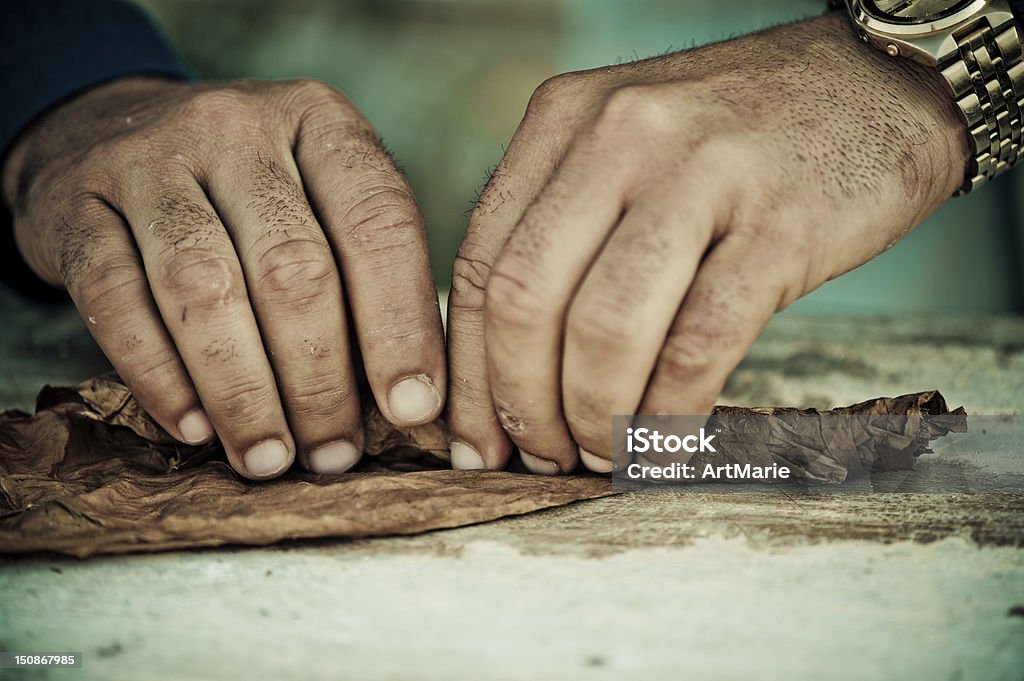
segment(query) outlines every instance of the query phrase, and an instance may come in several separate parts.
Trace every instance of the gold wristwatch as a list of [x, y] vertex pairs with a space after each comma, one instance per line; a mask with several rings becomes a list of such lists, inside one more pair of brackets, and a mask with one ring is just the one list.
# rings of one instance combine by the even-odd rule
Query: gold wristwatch
[[1024, 107], [1024, 63], [1020, 30], [1007, 0], [846, 0], [846, 4], [861, 40], [896, 58], [907, 58], [937, 69], [942, 75], [966, 122], [972, 159], [957, 195], [965, 194], [1013, 167], [1021, 159], [1022, 111]]

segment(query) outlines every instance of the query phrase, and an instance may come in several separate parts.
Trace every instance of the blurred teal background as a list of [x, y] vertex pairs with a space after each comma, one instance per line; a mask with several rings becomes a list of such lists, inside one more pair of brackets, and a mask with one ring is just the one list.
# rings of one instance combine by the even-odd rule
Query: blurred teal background
[[[471, 201], [518, 124], [533, 88], [550, 75], [658, 54], [822, 13], [825, 0], [777, 0], [770, 3], [748, 0], [341, 0], [140, 0], [155, 15], [200, 76], [213, 79], [311, 77], [330, 82], [347, 93], [372, 120], [406, 172], [424, 210], [431, 235], [432, 257], [439, 285], [448, 286], [451, 262], [465, 227]], [[954, 201], [886, 254], [797, 302], [790, 310], [810, 314], [1020, 313], [1024, 307], [1024, 228], [1018, 198], [1024, 195], [1023, 170], [974, 195]]]

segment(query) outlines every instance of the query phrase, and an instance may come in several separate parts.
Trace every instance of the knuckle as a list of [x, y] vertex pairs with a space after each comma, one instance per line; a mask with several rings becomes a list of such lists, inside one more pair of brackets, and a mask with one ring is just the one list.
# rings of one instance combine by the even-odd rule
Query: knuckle
[[[127, 258], [115, 258], [94, 264], [76, 265], [82, 270], [77, 273], [68, 272], [68, 287], [71, 294], [76, 300], [83, 316], [101, 316], [114, 310], [120, 314], [129, 306], [133, 306], [147, 296], [147, 283], [142, 272], [135, 262]], [[80, 257], [72, 252], [68, 257]]]
[[561, 74], [548, 78], [535, 89], [529, 101], [526, 112], [528, 118], [543, 117], [561, 104], [563, 98], [572, 86], [573, 74]]
[[420, 241], [422, 237], [421, 223], [415, 201], [407, 189], [388, 184], [374, 184], [359, 191], [361, 197], [352, 204], [347, 213], [345, 235], [347, 242], [360, 246], [363, 251], [390, 251]]
[[338, 290], [337, 271], [332, 252], [325, 241], [309, 239], [289, 239], [270, 246], [259, 258], [261, 271], [258, 277], [259, 290], [283, 302], [306, 309], [332, 292]]
[[592, 72], [582, 71], [561, 74], [550, 77], [538, 86], [532, 95], [527, 107], [525, 119], [529, 121], [541, 121], [552, 118], [565, 118], [579, 112], [585, 95], [596, 83]]
[[170, 298], [187, 304], [190, 310], [220, 310], [233, 305], [244, 299], [246, 295], [245, 284], [237, 261], [234, 257], [191, 249], [171, 253], [158, 268], [158, 284]]
[[632, 84], [619, 87], [610, 92], [605, 99], [595, 122], [595, 132], [599, 135], [621, 135], [625, 131], [640, 130], [647, 134], [669, 130], [678, 119], [678, 112], [673, 112], [673, 108], [663, 95], [660, 86], [644, 84]]
[[[364, 347], [376, 349], [377, 357], [417, 357], [416, 362], [426, 362], [433, 353], [433, 343], [438, 340], [437, 331], [433, 326], [436, 322], [432, 308], [402, 306], [395, 309], [389, 317], [389, 323], [366, 328]], [[388, 295], [378, 295], [367, 298], [367, 304], [381, 309], [387, 305]], [[378, 366], [377, 362], [371, 360], [370, 370], [377, 372], [388, 371], [388, 366]]]
[[339, 376], [317, 376], [310, 380], [301, 382], [292, 382], [282, 387], [282, 397], [292, 415], [301, 419], [311, 419], [337, 421], [340, 415], [345, 415], [353, 412], [353, 393]]
[[125, 378], [134, 392], [142, 395], [158, 397], [162, 404], [170, 403], [168, 396], [178, 394], [187, 394], [179, 370], [179, 362], [177, 357], [169, 353], [161, 353], [157, 355], [140, 358], [133, 363]]
[[309, 78], [302, 78], [286, 81], [284, 85], [291, 95], [301, 102], [306, 105], [324, 102], [347, 104], [348, 100], [343, 93], [333, 86], [323, 81]]
[[308, 147], [320, 156], [337, 153], [343, 149], [361, 144], [365, 146], [379, 145], [379, 137], [348, 97], [336, 88], [322, 81], [309, 79], [302, 79], [285, 82], [284, 108], [298, 116], [297, 127], [299, 132], [300, 148]]
[[203, 116], [215, 116], [221, 112], [237, 110], [246, 107], [246, 97], [241, 91], [228, 87], [218, 87], [198, 91], [191, 95], [186, 104], [186, 108], [189, 112]]
[[266, 424], [270, 416], [277, 407], [277, 395], [274, 387], [257, 381], [250, 377], [246, 376], [241, 378], [221, 380], [212, 395], [212, 403], [217, 405], [217, 418], [232, 428], [242, 433], [253, 426]]
[[451, 279], [451, 305], [456, 309], [462, 309], [476, 311], [482, 310], [485, 306], [487, 285], [491, 269], [490, 260], [480, 257], [472, 252], [476, 249], [468, 248], [464, 245], [459, 251], [453, 263]]
[[313, 238], [290, 238], [276, 243], [266, 248], [260, 256], [259, 261], [262, 267], [262, 275], [258, 280], [276, 290], [287, 290], [298, 284], [314, 283], [321, 280], [330, 279], [335, 272], [332, 252], [325, 240]]
[[535, 328], [539, 319], [546, 315], [546, 298], [533, 287], [526, 283], [526, 278], [511, 266], [503, 263], [508, 261], [502, 261], [493, 268], [487, 283], [484, 306], [485, 325], [516, 330], [523, 330]]
[[657, 371], [663, 379], [674, 384], [685, 384], [697, 377], [705, 376], [715, 365], [715, 344], [711, 338], [690, 334], [675, 334], [667, 339], [658, 362]]
[[585, 304], [575, 306], [570, 310], [566, 324], [567, 336], [585, 355], [599, 360], [611, 354], [620, 354], [632, 344], [636, 334], [626, 321], [627, 317], [599, 304]]
[[178, 115], [193, 128], [198, 127], [216, 136], [210, 139], [236, 138], [240, 135], [239, 124], [251, 120], [255, 123], [255, 116], [251, 109], [251, 98], [239, 90], [228, 87], [219, 87], [199, 91], [193, 94], [181, 107]]

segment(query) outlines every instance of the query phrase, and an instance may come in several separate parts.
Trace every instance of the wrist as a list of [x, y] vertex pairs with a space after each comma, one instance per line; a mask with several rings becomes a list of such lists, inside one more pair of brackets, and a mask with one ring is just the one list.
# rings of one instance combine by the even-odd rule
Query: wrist
[[900, 100], [924, 134], [912, 136], [914, 141], [920, 142], [922, 149], [912, 150], [893, 148], [893, 163], [910, 163], [920, 182], [928, 182], [937, 190], [942, 201], [948, 199], [963, 183], [971, 156], [969, 149], [967, 127], [941, 74], [935, 69], [904, 58], [893, 58], [859, 40], [846, 13], [834, 13], [812, 20], [819, 25], [830, 55], [838, 68], [871, 74], [871, 87], [862, 90], [861, 95], [871, 114], [864, 121], [868, 128], [884, 135], [885, 128], [893, 123], [884, 107], [876, 107], [874, 102], [881, 102], [880, 93]]

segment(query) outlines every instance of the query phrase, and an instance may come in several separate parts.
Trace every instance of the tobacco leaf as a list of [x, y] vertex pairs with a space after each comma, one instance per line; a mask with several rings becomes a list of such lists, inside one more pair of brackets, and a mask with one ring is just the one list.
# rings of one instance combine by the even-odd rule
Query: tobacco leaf
[[[179, 444], [151, 420], [116, 376], [101, 376], [71, 388], [45, 387], [38, 396], [35, 415], [13, 410], [0, 415], [0, 553], [56, 552], [77, 556], [227, 545], [266, 545], [288, 539], [401, 535], [472, 524], [613, 494], [609, 479], [590, 475], [546, 477], [511, 472], [454, 471], [449, 468], [447, 443], [441, 423], [398, 429], [387, 422], [369, 399], [363, 406], [367, 454], [355, 471], [339, 476], [318, 476], [295, 469], [275, 481], [256, 483], [238, 477], [228, 465], [218, 443], [195, 448]], [[797, 466], [801, 479], [811, 482], [839, 482], [853, 469], [869, 470], [906, 467], [940, 431], [899, 432], [889, 455], [864, 460], [863, 453], [806, 461]], [[947, 414], [942, 396], [934, 392], [868, 402], [847, 408], [855, 413]], [[718, 407], [715, 413], [753, 414], [767, 411]], [[787, 433], [766, 433], [782, 443], [774, 449], [784, 451]], [[806, 453], [813, 450], [814, 433], [804, 433]], [[822, 438], [833, 434], [818, 432], [817, 448], [823, 449]], [[750, 458], [765, 457], [765, 452], [750, 451]], [[788, 410], [767, 410], [779, 415]]]
[[447, 441], [440, 423], [401, 429], [389, 424], [370, 401], [363, 405], [367, 455], [354, 472], [339, 476], [318, 476], [295, 469], [276, 481], [257, 483], [240, 478], [229, 466], [218, 443], [197, 447], [183, 446], [164, 432], [140, 407], [123, 384], [115, 376], [101, 376], [71, 388], [45, 387], [39, 394], [34, 416], [13, 410], [0, 415], [0, 553], [55, 552], [78, 556], [237, 544], [265, 545], [289, 539], [399, 535], [477, 523], [612, 494], [610, 481], [596, 476], [541, 477], [510, 472], [453, 471], [449, 468]]
[[877, 472], [912, 470], [916, 458], [930, 451], [929, 443], [951, 432], [967, 432], [967, 414], [963, 406], [951, 411], [939, 391], [930, 391], [891, 398], [881, 398], [827, 411], [775, 407], [751, 409], [716, 407], [707, 425], [708, 430], [721, 429], [716, 453], [698, 453], [689, 462], [702, 469], [706, 464], [749, 463], [753, 466], [768, 467], [775, 463], [789, 467], [800, 481], [813, 484], [839, 484], [850, 478]]

